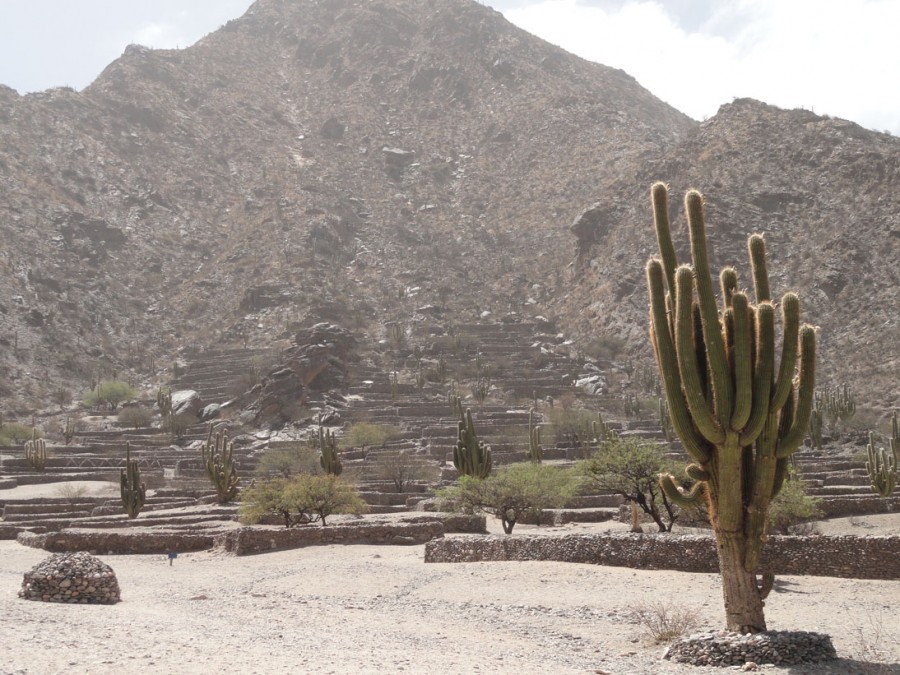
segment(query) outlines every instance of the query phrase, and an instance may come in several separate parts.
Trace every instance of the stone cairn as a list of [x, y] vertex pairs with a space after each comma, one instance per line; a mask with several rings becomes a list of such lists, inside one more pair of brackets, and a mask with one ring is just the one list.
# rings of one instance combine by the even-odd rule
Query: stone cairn
[[50, 602], [88, 604], [114, 604], [120, 600], [120, 591], [116, 576], [111, 567], [84, 551], [71, 553], [57, 553], [41, 562], [25, 574], [19, 597], [30, 600]]
[[755, 634], [741, 634], [724, 631], [712, 631], [693, 635], [674, 641], [665, 652], [664, 658], [697, 666], [737, 666], [751, 663], [783, 666], [823, 662], [838, 658], [829, 636], [818, 633], [799, 631], [772, 631]]

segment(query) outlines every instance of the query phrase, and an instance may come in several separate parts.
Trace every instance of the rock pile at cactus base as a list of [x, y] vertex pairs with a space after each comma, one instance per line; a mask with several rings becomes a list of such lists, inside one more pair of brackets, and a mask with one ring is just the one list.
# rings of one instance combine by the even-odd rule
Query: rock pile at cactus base
[[779, 666], [814, 663], [836, 659], [837, 655], [829, 636], [819, 633], [799, 631], [776, 631], [754, 634], [742, 634], [725, 631], [713, 631], [693, 635], [676, 640], [665, 652], [664, 658], [693, 665], [733, 666], [747, 663], [772, 664]]
[[41, 562], [25, 575], [19, 597], [30, 600], [76, 604], [114, 604], [120, 600], [120, 591], [115, 573], [108, 565], [86, 552], [55, 554]]

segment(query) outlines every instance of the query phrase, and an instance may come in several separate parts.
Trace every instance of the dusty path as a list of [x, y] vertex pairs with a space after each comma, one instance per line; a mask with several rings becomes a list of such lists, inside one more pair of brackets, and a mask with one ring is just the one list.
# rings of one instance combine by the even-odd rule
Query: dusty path
[[[703, 628], [719, 627], [723, 613], [718, 579], [715, 575], [636, 570], [560, 563], [423, 564], [423, 547], [324, 546], [240, 558], [207, 552], [181, 555], [171, 567], [163, 556], [100, 556], [117, 572], [124, 600], [114, 606], [70, 606], [24, 601], [16, 597], [24, 572], [49, 554], [3, 540], [0, 549], [0, 674], [121, 673], [124, 669], [156, 673], [428, 673], [432, 675], [447, 673], [701, 673], [729, 671], [676, 665], [657, 660], [663, 647], [648, 644], [630, 614], [633, 607], [657, 600], [697, 608], [705, 618]], [[766, 605], [769, 628], [814, 630], [830, 634], [842, 659], [829, 667], [782, 669], [767, 666], [762, 672], [819, 673], [900, 672], [900, 668], [870, 669], [855, 658], [900, 662], [900, 582], [864, 581], [808, 577], [783, 577]]]

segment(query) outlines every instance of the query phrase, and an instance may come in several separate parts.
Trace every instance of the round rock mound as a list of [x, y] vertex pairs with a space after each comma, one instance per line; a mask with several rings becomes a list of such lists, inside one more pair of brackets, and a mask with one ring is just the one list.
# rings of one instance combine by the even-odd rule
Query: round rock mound
[[691, 635], [675, 640], [665, 652], [664, 657], [673, 661], [699, 666], [739, 666], [747, 663], [770, 664], [781, 666], [815, 663], [836, 659], [837, 655], [829, 636], [821, 633], [798, 631], [771, 631], [755, 634], [742, 634], [725, 631], [713, 631]]
[[86, 604], [114, 604], [120, 600], [120, 590], [116, 576], [111, 567], [86, 552], [58, 553], [42, 561], [25, 574], [19, 596], [24, 599], [51, 602]]

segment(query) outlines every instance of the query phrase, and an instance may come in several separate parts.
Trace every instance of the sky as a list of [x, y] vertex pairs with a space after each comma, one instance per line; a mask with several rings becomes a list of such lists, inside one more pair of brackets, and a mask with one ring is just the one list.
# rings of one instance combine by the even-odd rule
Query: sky
[[[488, 0], [481, 2], [503, 13], [512, 23], [579, 56], [627, 71], [652, 93], [698, 121], [714, 115], [719, 106], [738, 97], [752, 97], [783, 108], [804, 108], [820, 114], [852, 120], [868, 128], [900, 135], [900, 50], [895, 39], [900, 20], [900, 0]], [[247, 10], [252, 0], [0, 0], [0, 81], [24, 94], [60, 85], [83, 89], [132, 42], [158, 48], [184, 48]]]

